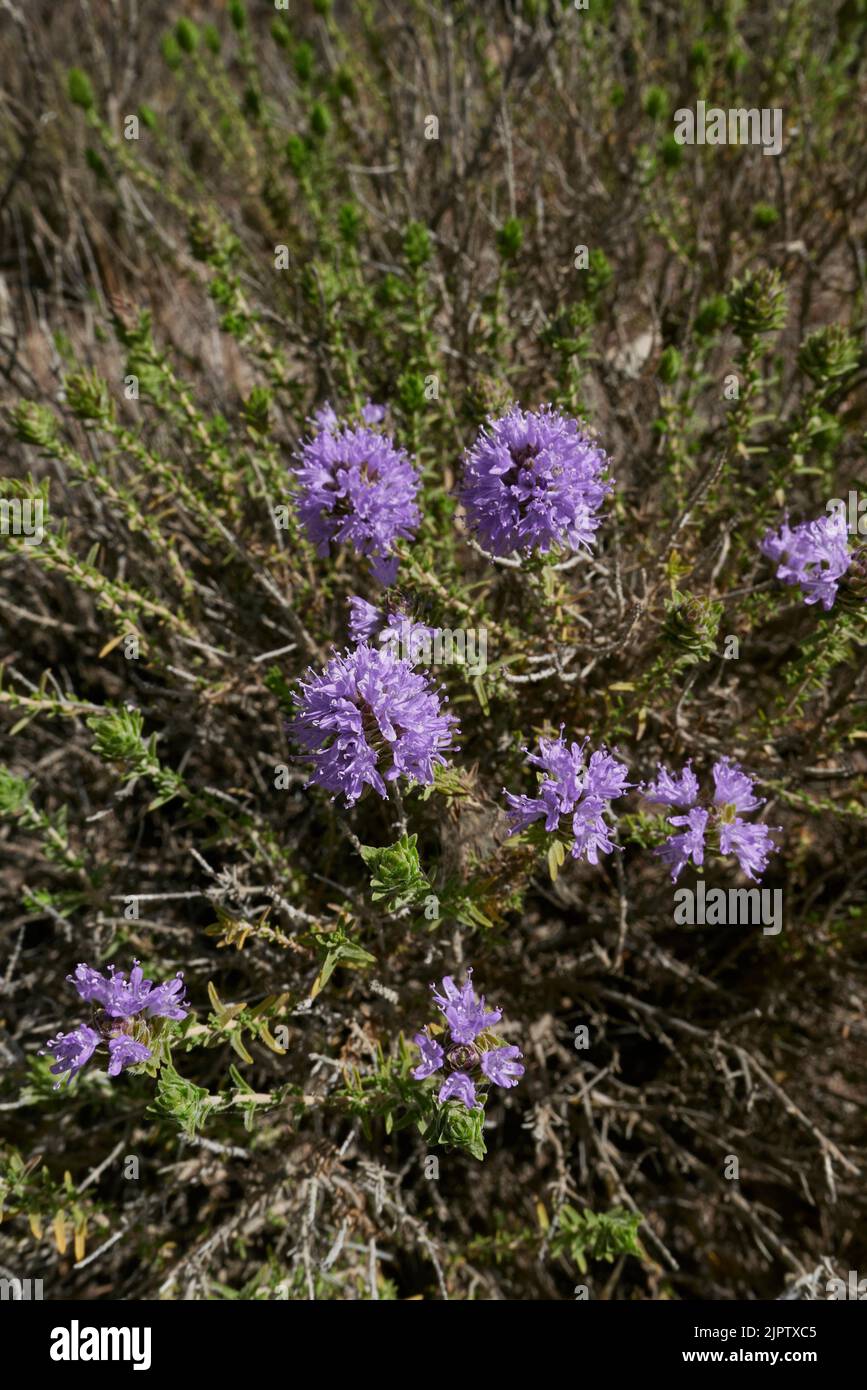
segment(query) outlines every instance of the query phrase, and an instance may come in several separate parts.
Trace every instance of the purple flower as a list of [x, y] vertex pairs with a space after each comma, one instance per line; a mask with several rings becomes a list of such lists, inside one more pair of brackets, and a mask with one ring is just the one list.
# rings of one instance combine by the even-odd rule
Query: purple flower
[[74, 985], [82, 999], [88, 1002], [96, 1002], [105, 1008], [112, 996], [112, 980], [86, 964], [80, 963], [76, 968], [74, 975], [66, 976], [67, 980]]
[[358, 596], [354, 595], [349, 597], [350, 614], [348, 626], [350, 637], [353, 643], [369, 642], [380, 635], [387, 622], [387, 617], [378, 607]]
[[448, 1022], [453, 1042], [461, 1044], [473, 1042], [477, 1036], [502, 1018], [502, 1012], [497, 1009], [486, 1013], [484, 996], [477, 998], [472, 986], [472, 969], [468, 968], [465, 985], [459, 989], [451, 976], [444, 977], [442, 984], [444, 993], [440, 995], [432, 984], [433, 997]]
[[145, 1001], [144, 1012], [150, 1017], [163, 1017], [180, 1021], [187, 1016], [188, 1009], [183, 1007], [187, 1002], [183, 997], [185, 989], [182, 972], [178, 972], [175, 978], [151, 989]]
[[415, 1035], [414, 1040], [420, 1051], [421, 1061], [413, 1070], [411, 1074], [417, 1080], [424, 1079], [443, 1066], [444, 1058], [443, 1049], [439, 1043], [424, 1032], [420, 1032]]
[[763, 805], [763, 799], [757, 799], [753, 793], [753, 780], [741, 770], [738, 764], [730, 762], [729, 758], [723, 757], [713, 766], [712, 771], [715, 786], [714, 801], [719, 806], [732, 805], [739, 813], [754, 810]]
[[660, 803], [687, 807], [693, 805], [698, 798], [699, 790], [698, 780], [691, 768], [691, 761], [687, 761], [679, 777], [675, 777], [663, 766], [659, 766], [657, 780], [641, 788], [649, 800]]
[[144, 1036], [148, 1036], [147, 1020], [158, 1017], [181, 1020], [188, 1016], [181, 971], [175, 978], [157, 986], [144, 976], [138, 961], [134, 961], [128, 976], [110, 964], [107, 976], [82, 962], [68, 978], [82, 999], [98, 1007], [94, 1020], [98, 1025], [98, 1030], [83, 1024], [72, 1032], [60, 1035], [48, 1044], [48, 1050], [54, 1053], [57, 1064], [50, 1069], [55, 1074], [69, 1072], [68, 1080], [89, 1061], [98, 1046], [107, 1042], [109, 1054], [108, 1076], [115, 1077], [126, 1067], [147, 1060], [153, 1054], [146, 1044], [133, 1038], [128, 1030], [128, 1020], [138, 1017]]
[[[40, 1054], [51, 1053], [55, 1056], [55, 1065], [50, 1067], [51, 1074], [60, 1076], [64, 1073], [68, 1073], [66, 1084], [68, 1085], [73, 1076], [89, 1061], [100, 1040], [100, 1035], [92, 1028], [86, 1025], [80, 1025], [77, 1029], [65, 1034], [58, 1034], [56, 1038], [50, 1040]], [[57, 1081], [54, 1089], [59, 1089], [61, 1082]]]
[[805, 603], [809, 605], [821, 602], [826, 612], [833, 607], [838, 588], [838, 582], [848, 569], [851, 560], [846, 520], [841, 510], [830, 516], [826, 515], [790, 528], [786, 517], [778, 532], [769, 529], [761, 544], [761, 551], [778, 564], [776, 577], [790, 585], [799, 584], [805, 596]]
[[301, 695], [298, 714], [289, 730], [314, 763], [309, 785], [318, 784], [354, 805], [366, 784], [371, 786], [383, 797], [387, 796], [386, 782], [402, 776], [428, 785], [434, 781], [434, 763], [445, 764], [443, 751], [451, 746], [456, 718], [440, 710], [440, 699], [427, 677], [386, 649], [378, 650], [361, 643], [354, 651], [335, 655], [322, 673], [308, 672], [309, 679], [300, 681]]
[[539, 797], [535, 798], [522, 794], [514, 794], [504, 790], [504, 794], [508, 805], [507, 812], [511, 825], [510, 835], [520, 833], [542, 817], [546, 820], [545, 828], [550, 831], [558, 828], [560, 816], [559, 806], [553, 798], [547, 801]]
[[572, 857], [597, 864], [599, 851], [609, 854], [615, 847], [605, 815], [611, 813], [611, 801], [623, 795], [630, 785], [626, 780], [628, 768], [602, 747], [585, 760], [585, 752], [589, 739], [567, 745], [562, 730], [558, 739], [539, 738], [539, 754], [528, 754], [528, 762], [542, 770], [537, 797], [517, 795], [504, 790], [512, 834], [520, 833], [537, 820], [544, 819], [546, 832], [560, 829], [561, 816], [572, 816]]
[[501, 557], [513, 552], [548, 551], [555, 545], [573, 549], [591, 546], [601, 519], [596, 514], [613, 484], [602, 480], [608, 465], [607, 455], [582, 430], [577, 421], [548, 405], [537, 411], [525, 411], [516, 406], [499, 419], [490, 418], [466, 456], [460, 495], [470, 526], [486, 549]]
[[107, 1074], [111, 1077], [117, 1076], [125, 1067], [148, 1060], [152, 1054], [148, 1047], [125, 1034], [121, 1033], [112, 1037], [108, 1041], [108, 1045], [110, 1057]]
[[151, 980], [145, 979], [140, 964], [136, 960], [127, 980], [126, 973], [110, 965], [108, 978], [85, 964], [79, 964], [74, 974], [67, 977], [85, 1001], [98, 1003], [110, 1018], [127, 1018], [144, 1011], [151, 1015], [182, 1019], [187, 1016], [187, 1010], [182, 1007], [184, 986], [180, 972], [174, 980], [153, 989]]
[[440, 1089], [438, 1097], [439, 1102], [443, 1103], [453, 1098], [458, 1100], [468, 1109], [482, 1108], [476, 1099], [476, 1091], [475, 1084], [472, 1078], [464, 1072], [455, 1071], [444, 1081]]
[[395, 445], [387, 434], [370, 426], [381, 419], [381, 407], [369, 406], [362, 412], [365, 424], [340, 423], [329, 406], [316, 417], [320, 431], [303, 444], [294, 473], [299, 485], [298, 513], [320, 556], [329, 556], [332, 544], [349, 544], [357, 555], [370, 557], [375, 576], [383, 583], [393, 583], [397, 563], [391, 554], [395, 540], [413, 538], [420, 519], [416, 498], [420, 477], [407, 453]]
[[597, 797], [603, 800], [609, 801], [623, 796], [630, 785], [626, 779], [628, 768], [602, 749], [595, 752], [591, 755], [587, 768], [583, 790], [585, 796]]
[[690, 859], [698, 866], [703, 865], [704, 853], [704, 838], [709, 813], [702, 808], [694, 807], [684, 816], [671, 817], [669, 823], [674, 826], [689, 826], [686, 831], [672, 836], [654, 851], [672, 868], [672, 880], [676, 881], [680, 873]]
[[716, 834], [720, 855], [735, 855], [743, 872], [757, 881], [766, 868], [769, 855], [776, 849], [766, 825], [746, 823], [738, 813], [747, 813], [758, 809], [764, 802], [755, 796], [753, 779], [727, 757], [721, 757], [713, 766], [714, 795], [708, 810], [694, 804], [699, 798], [699, 783], [688, 762], [678, 776], [660, 765], [656, 780], [641, 788], [648, 799], [665, 805], [691, 807], [687, 815], [669, 817], [669, 826], [687, 826], [682, 833], [672, 835], [653, 851], [670, 866], [674, 882], [690, 859], [698, 866], [703, 864], [706, 834]]
[[[319, 431], [332, 430], [339, 426], [339, 419], [331, 404], [327, 402], [315, 412], [310, 423], [314, 423]], [[362, 421], [369, 426], [381, 423], [385, 416], [385, 407], [373, 404], [368, 401], [361, 409], [360, 414]]]
[[721, 824], [719, 830], [720, 850], [723, 855], [734, 854], [737, 858], [741, 869], [746, 876], [756, 882], [760, 880], [767, 866], [769, 855], [777, 849], [770, 837], [769, 829], [764, 823], [752, 824], [744, 821], [739, 817], [730, 822]]
[[505, 1088], [517, 1086], [520, 1077], [525, 1073], [525, 1067], [515, 1059], [523, 1057], [517, 1046], [502, 1046], [496, 1048], [492, 1048], [482, 1053], [480, 1065], [485, 1076], [495, 1084]]
[[351, 596], [349, 600], [350, 608], [349, 631], [351, 639], [357, 643], [365, 642], [372, 646], [376, 640], [381, 646], [391, 646], [395, 654], [415, 664], [423, 655], [427, 664], [430, 659], [432, 644], [438, 631], [413, 621], [405, 612], [398, 608], [385, 612], [358, 596]]
[[[414, 1039], [422, 1058], [411, 1074], [416, 1080], [423, 1080], [444, 1067], [447, 1073], [438, 1093], [440, 1104], [454, 1098], [470, 1109], [483, 1107], [476, 1097], [476, 1081], [488, 1081], [505, 1088], [513, 1088], [524, 1073], [524, 1067], [516, 1060], [522, 1056], [518, 1048], [484, 1036], [488, 1030], [502, 1018], [501, 1009], [486, 1010], [484, 996], [477, 997], [472, 985], [472, 969], [468, 968], [465, 983], [459, 987], [451, 976], [443, 977], [441, 993], [432, 985], [433, 997], [445, 1018], [450, 1033], [450, 1045], [441, 1046], [426, 1030], [416, 1034]], [[472, 1074], [480, 1069], [483, 1076], [474, 1080]]]
[[570, 853], [573, 858], [583, 859], [594, 865], [598, 864], [598, 853], [608, 854], [612, 852], [615, 846], [611, 838], [611, 829], [603, 818], [603, 813], [607, 808], [608, 803], [599, 797], [587, 797], [580, 803], [573, 816], [572, 827], [574, 838]]

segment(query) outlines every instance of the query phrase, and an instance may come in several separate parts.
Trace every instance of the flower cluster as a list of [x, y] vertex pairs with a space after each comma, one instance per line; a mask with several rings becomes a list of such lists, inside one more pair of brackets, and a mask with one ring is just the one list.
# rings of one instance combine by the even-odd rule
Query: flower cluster
[[[437, 1095], [440, 1103], [454, 1099], [469, 1109], [482, 1109], [482, 1103], [477, 1097], [476, 1086], [490, 1082], [504, 1088], [515, 1087], [525, 1070], [519, 1059], [523, 1055], [515, 1045], [498, 1045], [485, 1034], [503, 1017], [500, 1009], [486, 1010], [484, 996], [477, 997], [472, 985], [472, 969], [468, 968], [466, 981], [460, 989], [451, 976], [444, 977], [440, 994], [432, 984], [433, 997], [443, 1015], [450, 1034], [451, 1046], [446, 1049], [428, 1032], [420, 1032], [413, 1037], [422, 1058], [411, 1074], [420, 1081], [444, 1068], [448, 1072]], [[470, 1073], [480, 1071], [481, 1078], [475, 1079]]]
[[370, 644], [375, 641], [381, 645], [400, 644], [404, 655], [414, 662], [420, 650], [424, 651], [437, 635], [437, 630], [415, 621], [399, 606], [384, 611], [360, 597], [354, 595], [349, 598], [350, 611], [349, 633], [353, 642]]
[[602, 480], [608, 464], [607, 456], [583, 431], [576, 420], [547, 405], [536, 412], [515, 407], [499, 419], [490, 419], [466, 455], [460, 495], [470, 526], [485, 547], [499, 557], [535, 549], [546, 552], [556, 545], [574, 549], [591, 546], [600, 521], [597, 511], [614, 484]]
[[713, 765], [714, 792], [711, 806], [706, 808], [697, 804], [700, 790], [698, 781], [688, 761], [678, 776], [660, 765], [656, 780], [641, 788], [649, 801], [683, 809], [687, 814], [669, 817], [669, 825], [685, 829], [672, 835], [655, 851], [671, 868], [673, 882], [690, 860], [697, 866], [703, 865], [706, 835], [716, 834], [720, 855], [735, 856], [743, 873], [754, 881], [759, 881], [766, 867], [770, 854], [776, 850], [767, 825], [745, 821], [742, 816], [759, 808], [764, 802], [754, 796], [752, 779], [735, 763], [724, 757]]
[[786, 519], [777, 532], [769, 529], [761, 544], [762, 552], [778, 564], [776, 577], [790, 585], [798, 584], [805, 596], [804, 602], [809, 605], [821, 602], [826, 612], [832, 608], [837, 594], [839, 582], [849, 567], [851, 559], [848, 543], [846, 517], [839, 511], [790, 528]]
[[348, 806], [356, 802], [367, 784], [386, 798], [386, 783], [402, 776], [427, 785], [433, 782], [435, 763], [444, 764], [443, 750], [451, 746], [456, 718], [441, 710], [440, 698], [427, 676], [414, 670], [409, 660], [399, 659], [389, 647], [373, 648], [362, 642], [355, 650], [334, 656], [321, 674], [309, 669], [307, 680], [300, 681], [301, 695], [298, 713], [288, 729], [314, 763], [310, 781], [344, 797]]
[[611, 813], [611, 802], [624, 794], [630, 784], [626, 781], [627, 767], [602, 747], [585, 758], [588, 740], [567, 744], [562, 729], [558, 739], [539, 738], [539, 753], [528, 755], [528, 761], [543, 771], [537, 796], [516, 795], [504, 790], [513, 835], [544, 817], [546, 831], [558, 831], [562, 816], [572, 816], [572, 857], [597, 864], [599, 851], [608, 855], [614, 848], [606, 815]]
[[141, 1027], [146, 1020], [161, 1017], [180, 1021], [187, 1016], [185, 989], [181, 972], [173, 979], [157, 986], [144, 977], [140, 964], [135, 960], [129, 976], [109, 965], [107, 976], [83, 963], [77, 966], [74, 974], [67, 977], [83, 1000], [94, 1005], [94, 1026], [82, 1024], [72, 1031], [50, 1040], [43, 1052], [51, 1053], [56, 1060], [50, 1071], [55, 1075], [67, 1074], [67, 1083], [90, 1060], [99, 1044], [106, 1042], [109, 1054], [108, 1075], [114, 1078], [126, 1067], [146, 1061], [152, 1056], [150, 1048], [133, 1034], [147, 1031]]
[[374, 427], [382, 420], [382, 407], [368, 406], [362, 412], [362, 424], [341, 423], [328, 406], [314, 417], [319, 431], [302, 446], [294, 473], [299, 485], [298, 513], [320, 556], [328, 556], [332, 544], [348, 543], [357, 555], [369, 557], [375, 578], [388, 585], [394, 581], [398, 564], [391, 553], [396, 539], [411, 539], [421, 518], [416, 500], [419, 483], [418, 474], [408, 454], [385, 433]]

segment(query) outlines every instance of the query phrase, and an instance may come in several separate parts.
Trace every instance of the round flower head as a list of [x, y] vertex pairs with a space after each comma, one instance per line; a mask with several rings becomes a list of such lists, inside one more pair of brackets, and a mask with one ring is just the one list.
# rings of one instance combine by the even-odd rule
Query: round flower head
[[699, 782], [688, 762], [678, 776], [660, 764], [656, 781], [643, 785], [642, 791], [650, 801], [670, 807], [690, 808], [686, 815], [668, 816], [669, 827], [687, 827], [680, 833], [671, 835], [653, 851], [671, 868], [672, 880], [676, 880], [690, 860], [697, 866], [703, 865], [707, 835], [715, 836], [721, 856], [735, 856], [742, 871], [751, 879], [758, 881], [766, 868], [769, 856], [777, 849], [766, 825], [745, 822], [742, 815], [761, 808], [763, 800], [755, 796], [753, 779], [735, 762], [723, 756], [712, 767], [714, 790], [712, 804], [707, 809], [697, 804], [700, 793]]
[[852, 558], [849, 551], [846, 519], [842, 512], [836, 510], [833, 515], [824, 515], [813, 521], [802, 523], [791, 529], [785, 519], [778, 532], [769, 529], [761, 544], [762, 553], [778, 563], [776, 577], [787, 584], [800, 586], [807, 605], [821, 602], [826, 611], [831, 609], [835, 600], [840, 580], [848, 569]]
[[370, 427], [381, 407], [368, 407], [365, 424], [341, 424], [329, 409], [319, 413], [320, 431], [302, 446], [294, 473], [299, 485], [298, 511], [303, 525], [321, 557], [329, 556], [331, 544], [349, 544], [357, 555], [370, 557], [374, 574], [382, 583], [393, 583], [397, 565], [391, 554], [395, 540], [412, 538], [421, 517], [415, 499], [419, 483], [418, 474], [408, 454], [379, 429]]
[[348, 806], [356, 802], [367, 784], [385, 798], [387, 793], [386, 783], [401, 776], [426, 784], [432, 783], [435, 763], [444, 764], [443, 750], [451, 746], [455, 717], [441, 710], [439, 696], [426, 677], [387, 648], [377, 649], [361, 644], [353, 651], [333, 657], [322, 673], [308, 672], [309, 679], [300, 681], [301, 693], [298, 714], [289, 726], [290, 732], [314, 764], [310, 782], [345, 797]]
[[603, 747], [592, 753], [588, 761], [584, 755], [589, 741], [567, 743], [562, 728], [558, 739], [539, 738], [539, 754], [529, 754], [527, 761], [543, 771], [536, 797], [504, 791], [512, 835], [523, 831], [536, 821], [544, 818], [546, 832], [558, 831], [562, 816], [571, 816], [573, 837], [571, 856], [597, 865], [599, 852], [608, 855], [615, 847], [605, 814], [612, 814], [611, 802], [625, 793], [629, 786], [626, 765], [620, 762]]
[[584, 433], [576, 420], [547, 405], [536, 411], [525, 411], [516, 406], [498, 420], [491, 417], [466, 455], [460, 496], [471, 528], [485, 548], [500, 557], [514, 552], [549, 551], [553, 545], [571, 549], [590, 548], [601, 519], [596, 515], [606, 495], [612, 491], [612, 482], [602, 480], [608, 465], [607, 455]]
[[458, 986], [452, 976], [443, 977], [441, 993], [432, 984], [433, 997], [444, 1016], [450, 1036], [443, 1044], [431, 1037], [429, 1029], [416, 1033], [414, 1041], [419, 1050], [420, 1061], [411, 1074], [415, 1080], [424, 1080], [440, 1070], [447, 1072], [438, 1092], [439, 1103], [454, 1100], [469, 1109], [482, 1109], [486, 1093], [477, 1101], [476, 1086], [491, 1083], [506, 1089], [514, 1088], [525, 1069], [520, 1061], [522, 1054], [515, 1045], [501, 1045], [496, 1037], [484, 1035], [503, 1017], [500, 1009], [487, 1010], [484, 996], [477, 996], [472, 984], [472, 968], [468, 968], [464, 985]]
[[51, 1071], [56, 1074], [68, 1073], [68, 1081], [88, 1062], [98, 1047], [107, 1043], [109, 1055], [108, 1076], [115, 1077], [126, 1067], [149, 1059], [152, 1054], [146, 1044], [133, 1038], [127, 1020], [137, 1018], [145, 1036], [149, 1036], [148, 1020], [159, 1017], [182, 1021], [188, 1013], [184, 996], [185, 986], [180, 971], [175, 978], [157, 986], [144, 976], [138, 961], [134, 961], [128, 976], [110, 964], [107, 976], [82, 962], [68, 978], [83, 1000], [97, 1006], [99, 1011], [94, 1017], [100, 1031], [83, 1024], [71, 1033], [59, 1035], [47, 1045], [57, 1060]]
[[758, 882], [766, 869], [769, 857], [776, 849], [767, 825], [761, 823], [753, 824], [736, 817], [733, 821], [721, 824], [719, 831], [720, 851], [723, 855], [734, 854], [743, 873], [752, 880]]

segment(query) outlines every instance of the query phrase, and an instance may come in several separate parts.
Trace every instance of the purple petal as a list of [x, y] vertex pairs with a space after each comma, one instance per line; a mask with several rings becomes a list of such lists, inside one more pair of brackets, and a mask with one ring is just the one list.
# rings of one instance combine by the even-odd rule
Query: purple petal
[[140, 1063], [149, 1059], [152, 1055], [150, 1049], [125, 1034], [121, 1034], [109, 1039], [108, 1045], [110, 1056], [108, 1071], [109, 1077], [115, 1077], [126, 1067]]
[[516, 1086], [520, 1077], [524, 1074], [525, 1068], [517, 1059], [523, 1057], [517, 1046], [503, 1046], [485, 1051], [481, 1056], [481, 1068], [485, 1076], [495, 1084], [505, 1088], [510, 1088]]
[[423, 1032], [415, 1034], [414, 1041], [420, 1050], [421, 1060], [411, 1074], [416, 1080], [422, 1080], [429, 1076], [442, 1067], [444, 1059], [444, 1053], [440, 1044]]
[[457, 1071], [451, 1074], [443, 1083], [440, 1089], [438, 1098], [441, 1104], [451, 1099], [457, 1099], [468, 1109], [482, 1108], [476, 1101], [476, 1089], [472, 1078], [464, 1072]]
[[714, 800], [717, 805], [732, 805], [740, 812], [747, 812], [756, 809], [764, 803], [753, 794], [753, 780], [740, 769], [739, 765], [724, 757], [714, 765], [712, 770], [715, 786]]
[[[48, 1042], [45, 1049], [41, 1049], [40, 1056], [50, 1052], [55, 1058], [55, 1064], [50, 1069], [51, 1073], [60, 1076], [68, 1072], [66, 1084], [89, 1061], [100, 1040], [100, 1035], [88, 1025], [80, 1025], [77, 1029], [65, 1034], [60, 1034]], [[58, 1080], [55, 1089], [61, 1084]]]
[[763, 824], [750, 824], [737, 817], [733, 822], [720, 825], [720, 852], [724, 855], [735, 854], [741, 869], [746, 876], [754, 881], [760, 880], [766, 868], [770, 854], [776, 851], [776, 847], [770, 835], [769, 827]]
[[661, 764], [658, 768], [658, 775], [655, 781], [647, 784], [642, 789], [644, 796], [652, 802], [676, 806], [688, 807], [694, 804], [699, 794], [699, 785], [688, 760], [678, 777]]

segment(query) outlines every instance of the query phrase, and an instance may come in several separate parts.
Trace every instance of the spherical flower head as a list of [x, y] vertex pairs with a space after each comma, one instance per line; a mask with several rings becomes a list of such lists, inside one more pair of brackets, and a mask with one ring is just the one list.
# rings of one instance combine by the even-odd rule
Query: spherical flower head
[[424, 1032], [419, 1032], [414, 1037], [414, 1042], [419, 1049], [421, 1060], [411, 1073], [414, 1079], [421, 1081], [443, 1067], [444, 1053], [442, 1046], [434, 1039]]
[[504, 1088], [510, 1088], [516, 1086], [520, 1077], [524, 1074], [526, 1068], [517, 1060], [523, 1056], [517, 1046], [508, 1045], [490, 1049], [482, 1053], [480, 1063], [483, 1074], [493, 1083]]
[[396, 562], [391, 554], [396, 540], [413, 538], [421, 516], [416, 501], [419, 476], [407, 452], [396, 446], [387, 434], [368, 425], [340, 425], [336, 420], [303, 444], [294, 473], [299, 486], [298, 512], [308, 535], [322, 557], [329, 555], [332, 544], [349, 544], [357, 555], [370, 557], [375, 575], [382, 582], [393, 582]]
[[678, 777], [660, 764], [656, 780], [645, 785], [642, 789], [643, 793], [650, 801], [667, 805], [688, 807], [694, 804], [699, 794], [699, 782], [688, 761]]
[[720, 824], [720, 852], [724, 855], [735, 854], [742, 871], [747, 877], [756, 882], [760, 880], [766, 868], [770, 854], [776, 851], [776, 847], [770, 835], [769, 827], [763, 824], [751, 824], [736, 817], [733, 821]]
[[[66, 1081], [67, 1086], [72, 1078], [90, 1059], [100, 1041], [100, 1034], [87, 1025], [82, 1025], [67, 1034], [59, 1034], [54, 1039], [50, 1040], [40, 1054], [52, 1053], [56, 1064], [50, 1067], [51, 1073], [58, 1076], [68, 1073]], [[55, 1085], [55, 1091], [62, 1084], [59, 1080]]]
[[469, 1110], [482, 1108], [476, 1097], [476, 1090], [474, 1081], [468, 1074], [455, 1070], [443, 1083], [439, 1092], [438, 1099], [441, 1104], [452, 1099], [458, 1100]]
[[628, 769], [603, 747], [591, 754], [589, 761], [584, 758], [588, 740], [567, 744], [562, 728], [558, 739], [539, 738], [539, 754], [529, 754], [528, 762], [543, 770], [537, 796], [515, 795], [504, 789], [511, 834], [517, 834], [539, 819], [544, 819], [546, 832], [559, 830], [561, 817], [571, 814], [573, 831], [572, 856], [597, 865], [599, 852], [610, 853], [615, 847], [605, 815], [611, 812], [611, 801], [624, 794], [630, 784], [626, 781]]
[[676, 881], [682, 870], [691, 859], [696, 866], [702, 865], [704, 857], [704, 840], [708, 819], [708, 812], [701, 807], [694, 807], [684, 816], [677, 816], [670, 819], [670, 825], [689, 827], [686, 831], [672, 836], [661, 845], [656, 848], [655, 853], [665, 861], [671, 868], [672, 881]]
[[471, 1043], [483, 1032], [502, 1018], [502, 1011], [497, 1009], [486, 1011], [484, 996], [477, 997], [472, 986], [472, 969], [468, 968], [466, 983], [458, 989], [452, 976], [445, 976], [442, 982], [443, 993], [438, 993], [432, 984], [434, 1000], [443, 1013], [449, 1026], [452, 1040], [457, 1044]]
[[309, 785], [315, 784], [344, 797], [348, 806], [354, 804], [368, 784], [384, 798], [387, 794], [386, 783], [402, 776], [427, 785], [434, 781], [434, 764], [446, 764], [442, 752], [451, 746], [457, 719], [442, 711], [438, 694], [425, 675], [414, 670], [410, 662], [397, 658], [389, 648], [377, 649], [361, 643], [355, 650], [334, 656], [321, 674], [310, 670], [302, 682], [298, 714], [288, 729], [314, 765]]
[[125, 1034], [119, 1034], [108, 1039], [108, 1045], [110, 1057], [108, 1068], [108, 1076], [113, 1077], [118, 1075], [122, 1069], [148, 1060], [152, 1054], [148, 1047]]
[[778, 565], [775, 577], [788, 584], [800, 586], [807, 605], [821, 602], [826, 611], [831, 609], [835, 600], [840, 580], [849, 567], [851, 556], [849, 551], [846, 519], [841, 511], [837, 510], [831, 515], [824, 515], [813, 521], [805, 522], [790, 528], [786, 518], [777, 533], [769, 529], [761, 544], [761, 551]]
[[660, 765], [656, 781], [645, 785], [642, 790], [649, 800], [670, 806], [692, 807], [687, 815], [669, 817], [669, 826], [687, 826], [684, 832], [671, 836], [654, 852], [671, 866], [674, 882], [691, 858], [697, 866], [703, 863], [706, 836], [711, 830], [718, 835], [719, 850], [723, 856], [735, 854], [742, 870], [750, 877], [760, 876], [766, 866], [768, 855], [777, 848], [770, 839], [767, 826], [747, 824], [739, 815], [758, 809], [764, 802], [755, 796], [753, 779], [728, 757], [722, 757], [713, 765], [714, 795], [710, 810], [694, 805], [699, 795], [699, 784], [688, 762], [678, 777]]
[[499, 557], [515, 552], [549, 551], [553, 545], [572, 550], [591, 547], [601, 519], [597, 514], [613, 483], [602, 480], [608, 466], [607, 456], [582, 429], [578, 422], [549, 405], [537, 411], [525, 411], [516, 406], [499, 419], [491, 417], [466, 455], [460, 495], [470, 527], [485, 548]]
[[756, 797], [753, 792], [753, 779], [743, 772], [737, 763], [734, 763], [724, 756], [714, 764], [712, 771], [715, 786], [714, 801], [719, 807], [732, 806], [738, 812], [745, 813], [756, 809], [763, 804], [763, 800]]

